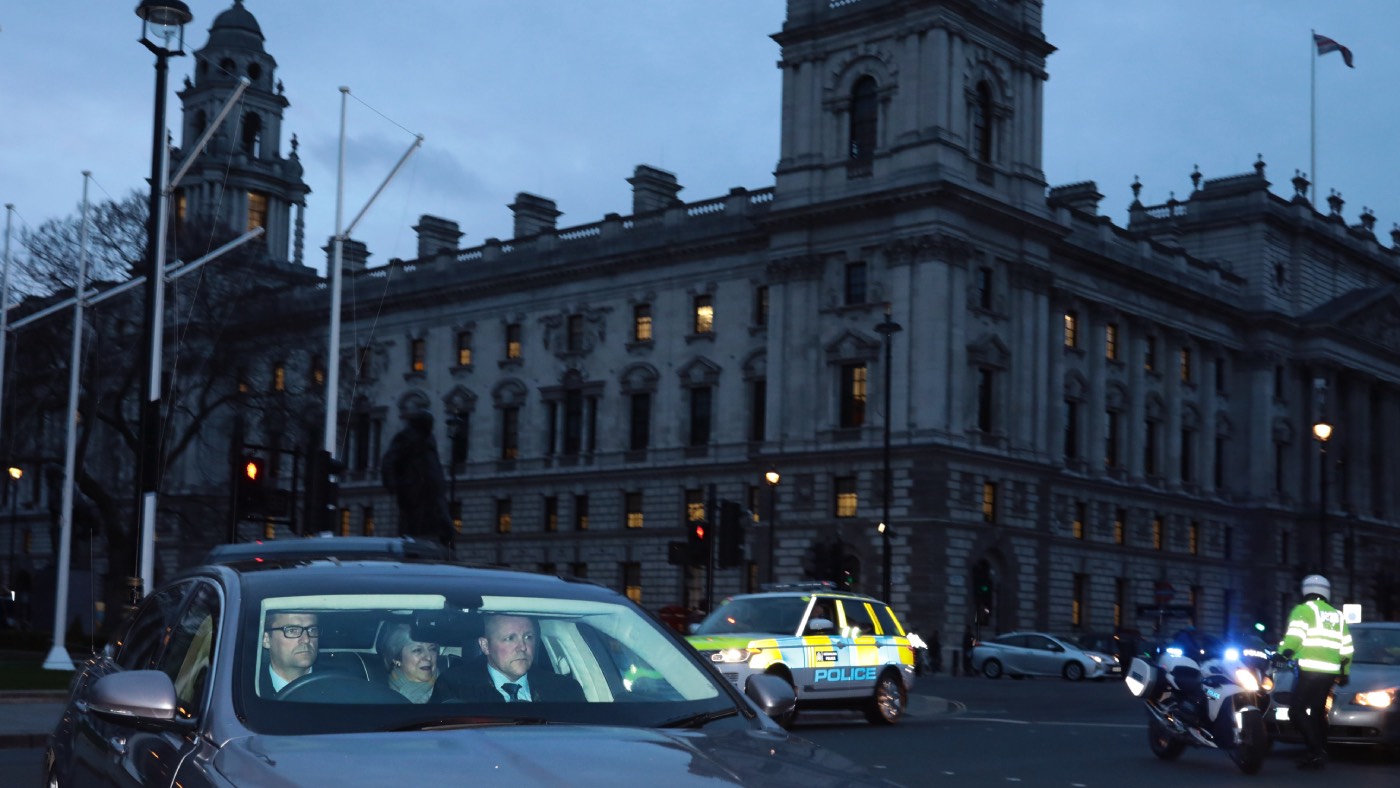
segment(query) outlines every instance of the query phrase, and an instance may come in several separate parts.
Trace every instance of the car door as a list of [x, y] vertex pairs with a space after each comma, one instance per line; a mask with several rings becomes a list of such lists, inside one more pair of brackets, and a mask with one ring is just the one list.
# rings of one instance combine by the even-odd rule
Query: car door
[[158, 590], [144, 600], [116, 642], [120, 644], [111, 659], [102, 659], [88, 670], [92, 673], [75, 692], [75, 711], [72, 734], [72, 781], [76, 784], [143, 785], [120, 765], [128, 749], [131, 737], [139, 732], [132, 726], [114, 722], [96, 715], [87, 707], [86, 694], [103, 675], [124, 670], [143, 670], [152, 668], [191, 584], [180, 584]]
[[[848, 642], [842, 635], [840, 616], [837, 599], [817, 596], [809, 608], [799, 634], [803, 650], [802, 666], [791, 666], [795, 682], [800, 686], [807, 687], [816, 695], [828, 695], [841, 691], [845, 674], [843, 670], [849, 667]], [[821, 620], [831, 622], [831, 628], [820, 627], [815, 623]]]
[[1027, 635], [1013, 634], [994, 639], [1000, 647], [999, 652], [996, 656], [1002, 661], [1006, 673], [1019, 674], [1026, 673], [1032, 671], [1032, 664], [1028, 657]]
[[1037, 675], [1058, 675], [1062, 661], [1063, 648], [1049, 638], [1038, 634], [1026, 635], [1026, 670]]

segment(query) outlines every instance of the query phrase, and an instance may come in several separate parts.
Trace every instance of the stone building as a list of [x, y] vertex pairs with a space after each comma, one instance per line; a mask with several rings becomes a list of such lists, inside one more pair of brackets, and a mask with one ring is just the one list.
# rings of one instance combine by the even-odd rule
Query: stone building
[[[1300, 174], [1287, 197], [1273, 192], [1262, 158], [1249, 173], [1209, 179], [1192, 172], [1189, 197], [1147, 206], [1135, 181], [1126, 227], [1099, 211], [1103, 196], [1094, 182], [1049, 187], [1042, 166], [1043, 87], [1052, 46], [1041, 33], [1041, 0], [790, 0], [781, 32], [782, 131], [775, 181], [684, 202], [681, 176], [642, 164], [631, 173], [632, 209], [583, 226], [557, 227], [558, 205], [541, 195], [517, 194], [512, 237], [463, 247], [457, 221], [423, 215], [416, 259], [369, 268], [364, 246], [349, 244], [345, 269], [360, 297], [344, 309], [338, 446], [342, 533], [396, 533], [394, 505], [380, 483], [380, 459], [407, 412], [433, 413], [458, 525], [457, 559], [584, 576], [632, 595], [647, 606], [697, 605], [706, 593], [704, 572], [667, 561], [711, 500], [737, 500], [751, 513], [743, 562], [714, 574], [716, 596], [749, 589], [766, 580], [832, 579], [891, 599], [913, 627], [956, 643], [961, 632], [1036, 628], [1069, 632], [1174, 629], [1187, 619], [1210, 631], [1281, 622], [1304, 569], [1327, 569], [1344, 600], [1362, 603], [1369, 618], [1400, 615], [1385, 569], [1400, 560], [1396, 440], [1400, 438], [1399, 229], [1383, 244], [1370, 211], [1348, 226], [1339, 197], [1315, 211]], [[296, 351], [248, 362], [250, 386], [313, 394], [324, 385], [327, 291], [301, 285], [272, 296], [244, 327], [254, 347], [271, 337], [303, 336]], [[314, 417], [264, 423], [256, 439], [283, 447], [319, 447]], [[301, 204], [305, 188], [277, 190], [283, 208]], [[1335, 428], [1325, 443], [1312, 436], [1320, 420]]]

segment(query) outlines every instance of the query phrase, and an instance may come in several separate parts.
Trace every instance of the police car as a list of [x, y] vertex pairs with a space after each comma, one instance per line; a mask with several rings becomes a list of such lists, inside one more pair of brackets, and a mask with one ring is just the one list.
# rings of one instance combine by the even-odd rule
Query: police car
[[894, 724], [903, 715], [915, 677], [915, 653], [909, 637], [889, 605], [872, 597], [841, 591], [830, 584], [766, 586], [764, 592], [730, 597], [691, 632], [688, 641], [714, 664], [725, 677], [742, 691], [750, 675], [775, 674], [790, 683], [796, 692], [798, 709], [828, 707], [861, 709], [873, 724]]

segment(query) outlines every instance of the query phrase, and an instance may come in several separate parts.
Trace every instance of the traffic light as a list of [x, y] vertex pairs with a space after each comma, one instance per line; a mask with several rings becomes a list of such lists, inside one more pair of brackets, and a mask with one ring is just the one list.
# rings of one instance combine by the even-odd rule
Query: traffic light
[[690, 521], [687, 526], [687, 535], [690, 564], [695, 565], [707, 565], [709, 561], [711, 544], [708, 529], [708, 523], [704, 521]]
[[307, 454], [306, 489], [303, 513], [306, 533], [334, 532], [336, 527], [336, 517], [338, 506], [338, 476], [344, 469], [344, 464], [331, 456], [329, 452], [321, 450]]
[[725, 500], [721, 503], [719, 538], [719, 566], [726, 568], [738, 566], [743, 562], [743, 549], [745, 534], [741, 508], [737, 502]]
[[235, 470], [236, 478], [236, 502], [237, 516], [241, 519], [260, 519], [265, 515], [267, 502], [267, 486], [264, 461], [259, 457], [248, 455], [243, 457]]

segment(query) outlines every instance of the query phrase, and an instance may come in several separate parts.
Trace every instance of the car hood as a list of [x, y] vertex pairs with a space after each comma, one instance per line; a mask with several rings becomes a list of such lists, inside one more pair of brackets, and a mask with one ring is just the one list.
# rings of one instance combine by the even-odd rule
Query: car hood
[[696, 649], [702, 651], [712, 651], [730, 648], [743, 648], [753, 641], [772, 640], [794, 636], [780, 634], [757, 632], [749, 633], [731, 633], [711, 635], [689, 635], [686, 639]]
[[716, 733], [594, 726], [550, 725], [430, 731], [298, 736], [253, 736], [229, 742], [216, 756], [214, 766], [231, 784], [268, 786], [395, 785], [406, 779], [425, 784], [455, 784], [474, 776], [488, 783], [529, 786], [616, 786], [620, 775], [638, 775], [650, 783], [671, 786], [705, 785], [792, 786], [893, 785], [860, 769], [842, 756], [797, 737], [777, 732], [739, 731]]
[[1376, 663], [1353, 663], [1349, 669], [1349, 681], [1347, 687], [1338, 689], [1337, 694], [1361, 692], [1390, 688], [1400, 686], [1400, 666], [1375, 664]]

